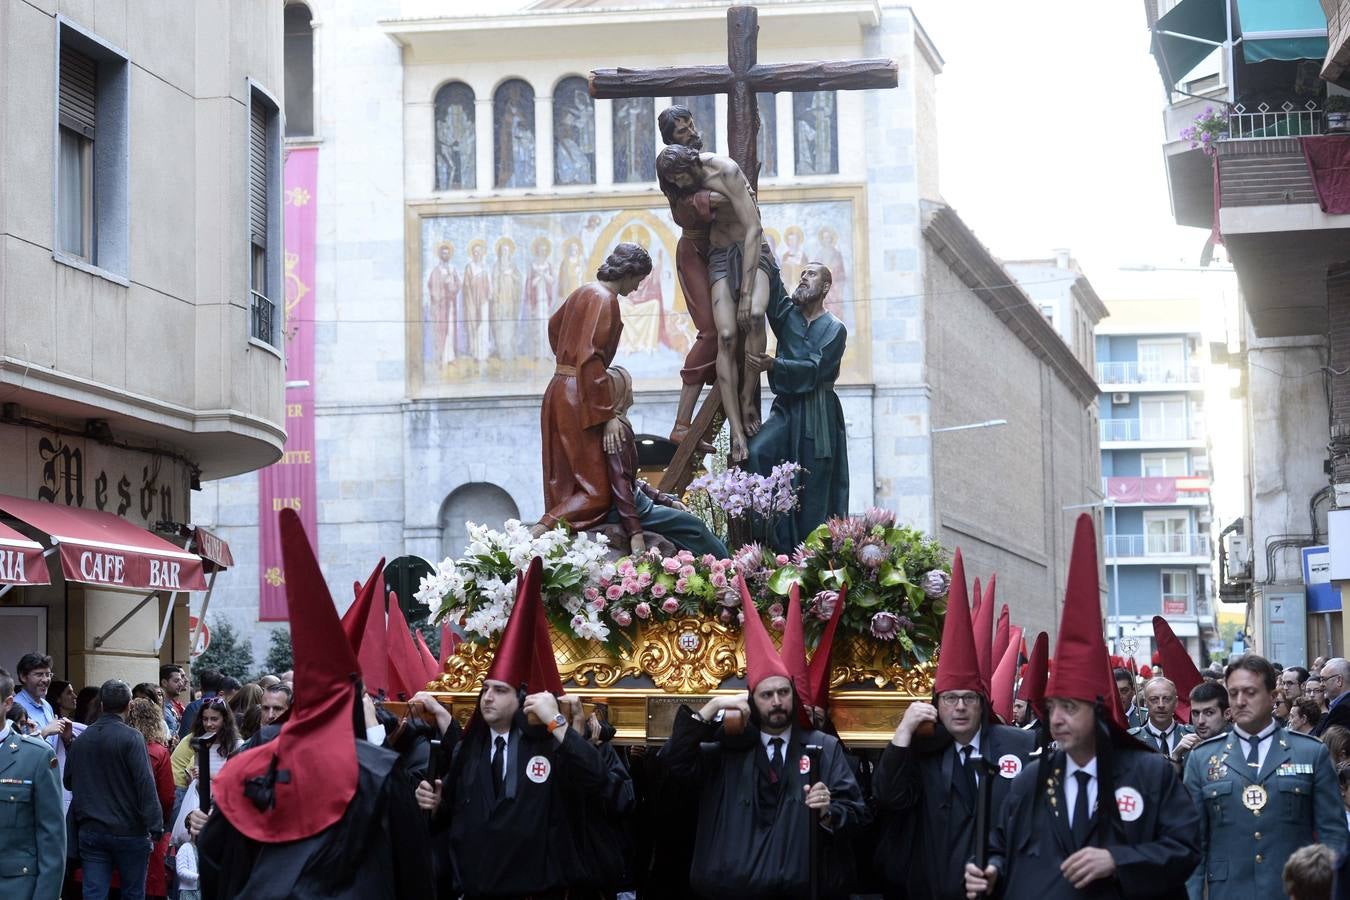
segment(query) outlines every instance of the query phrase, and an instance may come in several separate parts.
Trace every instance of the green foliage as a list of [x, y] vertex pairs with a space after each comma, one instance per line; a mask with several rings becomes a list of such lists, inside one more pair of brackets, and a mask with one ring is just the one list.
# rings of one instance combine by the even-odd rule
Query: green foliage
[[206, 651], [192, 662], [192, 666], [195, 671], [199, 672], [205, 669], [213, 669], [243, 681], [249, 678], [254, 669], [254, 661], [251, 645], [246, 641], [241, 641], [237, 631], [227, 620], [217, 618], [207, 622], [210, 633], [210, 643]]
[[278, 675], [283, 672], [293, 669], [293, 657], [291, 637], [288, 627], [274, 629], [270, 634], [268, 651], [264, 662], [265, 670], [264, 674], [271, 674]]

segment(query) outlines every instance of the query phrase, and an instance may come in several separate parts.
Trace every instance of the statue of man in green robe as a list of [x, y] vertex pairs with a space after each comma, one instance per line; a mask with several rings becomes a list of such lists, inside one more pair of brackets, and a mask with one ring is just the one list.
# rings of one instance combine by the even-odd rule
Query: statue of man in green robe
[[777, 340], [776, 356], [746, 352], [746, 371], [767, 372], [770, 387], [775, 397], [768, 420], [750, 441], [745, 469], [766, 476], [777, 465], [788, 460], [801, 464], [799, 508], [775, 520], [772, 533], [763, 537], [777, 552], [791, 552], [811, 531], [831, 517], [847, 515], [849, 497], [846, 435], [842, 407], [834, 388], [846, 346], [847, 331], [843, 322], [824, 307], [832, 281], [830, 270], [820, 262], [811, 262], [803, 269], [799, 283], [790, 297], [782, 289], [774, 292], [766, 315]]

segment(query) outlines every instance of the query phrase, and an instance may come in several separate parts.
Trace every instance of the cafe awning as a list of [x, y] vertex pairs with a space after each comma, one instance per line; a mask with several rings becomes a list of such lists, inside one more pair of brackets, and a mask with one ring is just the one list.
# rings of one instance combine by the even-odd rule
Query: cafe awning
[[1248, 63], [1276, 60], [1323, 59], [1328, 53], [1327, 20], [1319, 0], [1237, 0], [1238, 17], [1234, 28], [1241, 36], [1241, 45], [1244, 60]]
[[51, 583], [44, 557], [43, 547], [10, 527], [0, 523], [0, 585], [45, 585]]
[[64, 577], [69, 581], [116, 588], [156, 591], [200, 591], [206, 588], [202, 558], [179, 547], [113, 514], [0, 495], [0, 510], [48, 536], [60, 555]]
[[202, 558], [205, 565], [205, 571], [209, 574], [214, 572], [229, 569], [235, 565], [228, 543], [217, 535], [202, 527], [197, 526], [192, 528], [192, 540], [189, 545], [190, 549]]

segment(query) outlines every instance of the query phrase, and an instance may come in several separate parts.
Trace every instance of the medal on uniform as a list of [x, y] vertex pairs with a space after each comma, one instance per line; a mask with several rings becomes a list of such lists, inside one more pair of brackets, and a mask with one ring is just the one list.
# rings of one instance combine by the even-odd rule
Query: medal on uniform
[[1249, 785], [1242, 791], [1242, 802], [1245, 807], [1257, 814], [1268, 803], [1268, 794], [1264, 787], [1260, 785]]

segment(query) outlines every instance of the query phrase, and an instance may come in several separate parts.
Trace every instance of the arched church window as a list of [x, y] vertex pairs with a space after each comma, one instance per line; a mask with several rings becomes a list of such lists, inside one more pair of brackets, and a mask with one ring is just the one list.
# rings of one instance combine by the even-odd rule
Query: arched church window
[[535, 187], [535, 136], [534, 91], [528, 83], [520, 79], [512, 79], [500, 84], [494, 95], [494, 132], [495, 186], [499, 188]]
[[656, 138], [654, 104], [653, 98], [624, 98], [613, 101], [612, 111], [613, 133], [613, 179], [615, 183], [655, 181], [655, 144]]
[[579, 185], [594, 184], [596, 179], [595, 146], [595, 119], [594, 102], [589, 93], [586, 79], [579, 76], [570, 76], [560, 80], [553, 91], [554, 183], [558, 185]]
[[796, 175], [836, 174], [838, 170], [837, 117], [836, 93], [832, 91], [794, 93], [793, 99]]
[[463, 82], [450, 82], [439, 88], [434, 98], [435, 189], [439, 191], [476, 188], [475, 100], [473, 90]]
[[283, 51], [285, 106], [285, 137], [310, 137], [316, 134], [314, 118], [314, 78], [312, 13], [305, 3], [291, 3], [284, 7]]
[[484, 524], [495, 530], [501, 530], [506, 519], [519, 518], [519, 510], [515, 502], [506, 491], [494, 484], [483, 482], [476, 482], [463, 485], [452, 492], [442, 504], [439, 520], [442, 557], [459, 558], [463, 556], [468, 543], [467, 523]]

